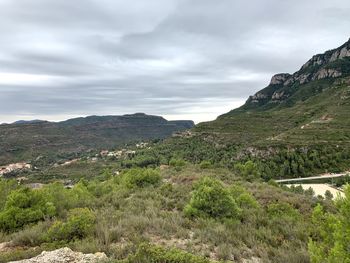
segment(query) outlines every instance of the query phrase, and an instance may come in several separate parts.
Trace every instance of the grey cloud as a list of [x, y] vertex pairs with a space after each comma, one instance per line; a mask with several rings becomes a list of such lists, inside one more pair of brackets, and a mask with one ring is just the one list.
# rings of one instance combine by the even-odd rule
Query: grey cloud
[[[0, 44], [0, 121], [16, 120], [23, 116], [54, 119], [91, 114], [121, 114], [141, 111], [173, 117], [193, 117], [197, 122], [219, 115], [243, 102], [248, 96], [267, 85], [272, 75], [279, 72], [294, 72], [312, 55], [340, 45], [349, 38], [350, 21], [349, 16], [350, 2], [345, 0], [314, 0], [306, 1], [254, 0], [246, 1], [219, 0], [143, 0], [130, 2], [125, 0], [77, 0], [73, 1], [41, 0], [28, 0], [24, 1], [2, 0], [0, 4], [0, 33], [2, 37]], [[209, 117], [208, 108], [213, 113]]]

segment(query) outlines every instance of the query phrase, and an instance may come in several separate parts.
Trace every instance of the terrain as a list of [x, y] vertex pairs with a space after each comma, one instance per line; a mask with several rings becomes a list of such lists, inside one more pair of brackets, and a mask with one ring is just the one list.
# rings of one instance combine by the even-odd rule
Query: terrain
[[[0, 179], [0, 262], [30, 258], [39, 259], [43, 256], [64, 253], [81, 256], [64, 247], [87, 254], [102, 252], [108, 257], [108, 262], [123, 263], [153, 262], [158, 263], [207, 263], [220, 262], [263, 263], [267, 262], [318, 263], [349, 262], [350, 223], [350, 177], [346, 174], [350, 167], [350, 40], [338, 48], [313, 57], [295, 74], [279, 74], [273, 77], [269, 85], [249, 98], [243, 106], [218, 117], [215, 121], [200, 124], [192, 128], [192, 122], [169, 123], [158, 117], [137, 116], [80, 118], [61, 123], [18, 124], [26, 126], [0, 126], [1, 136], [7, 132], [8, 140], [3, 137], [1, 144], [14, 145], [20, 131], [29, 138], [26, 128], [32, 135], [63, 134], [46, 143], [35, 145], [35, 152], [28, 151], [25, 140], [19, 142], [15, 160], [23, 161], [24, 155], [31, 159], [38, 154], [60, 152], [61, 162], [53, 164], [47, 161], [38, 169], [29, 169]], [[135, 139], [141, 123], [144, 140], [153, 138], [154, 133], [164, 139], [118, 146], [116, 135], [123, 122], [119, 119], [127, 119], [128, 138]], [[299, 184], [289, 186], [277, 183], [301, 180], [306, 177], [318, 187], [321, 179], [329, 185], [323, 193]], [[79, 159], [71, 155], [77, 149], [95, 149]], [[160, 136], [154, 125], [154, 118], [169, 129]], [[334, 196], [328, 189], [335, 188], [343, 196]], [[342, 175], [320, 176], [316, 175], [334, 173]], [[0, 155], [9, 157], [7, 150]], [[173, 133], [175, 124], [179, 132]], [[96, 153], [97, 149], [110, 149]], [[14, 132], [10, 132], [9, 127], [14, 127]]]
[[92, 149], [98, 149], [110, 148], [123, 145], [129, 143], [145, 140], [160, 139], [170, 136], [175, 132], [182, 131], [193, 127], [194, 123], [191, 121], [168, 121], [161, 117], [148, 115], [141, 113], [136, 114], [119, 116], [91, 116], [84, 118], [77, 118], [55, 123], [44, 121], [25, 122], [21, 121], [13, 124], [8, 124], [0, 125], [0, 165], [21, 161], [30, 161], [40, 156], [44, 156], [48, 161], [56, 158], [60, 156], [78, 155]]
[[350, 138], [350, 121], [349, 117], [350, 103], [350, 40], [343, 45], [336, 49], [328, 51], [324, 54], [316, 55], [303, 65], [301, 69], [292, 75], [284, 73], [273, 76], [269, 85], [249, 98], [243, 106], [221, 116], [215, 121], [197, 125], [194, 131], [219, 134], [227, 142], [232, 142], [255, 146], [278, 145], [304, 146], [317, 144], [348, 145]]

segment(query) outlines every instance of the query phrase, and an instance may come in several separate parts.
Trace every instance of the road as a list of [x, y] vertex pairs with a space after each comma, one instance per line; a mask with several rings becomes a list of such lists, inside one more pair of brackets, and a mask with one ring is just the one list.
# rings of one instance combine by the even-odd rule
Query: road
[[278, 183], [291, 182], [295, 182], [306, 181], [320, 179], [329, 179], [341, 177], [346, 175], [350, 173], [348, 172], [344, 172], [346, 173], [332, 174], [325, 174], [317, 176], [298, 178], [283, 179], [279, 180], [274, 180]]

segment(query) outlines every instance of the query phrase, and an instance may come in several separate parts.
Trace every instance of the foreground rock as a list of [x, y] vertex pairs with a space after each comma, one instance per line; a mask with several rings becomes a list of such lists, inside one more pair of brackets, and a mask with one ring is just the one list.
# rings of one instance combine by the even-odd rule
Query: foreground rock
[[103, 262], [107, 260], [107, 256], [103, 253], [88, 254], [84, 254], [80, 252], [75, 252], [68, 248], [63, 248], [54, 251], [46, 252], [47, 251], [42, 252], [39, 256], [29, 259], [13, 262], [11, 263], [67, 263], [65, 262], [74, 263], [94, 263]]

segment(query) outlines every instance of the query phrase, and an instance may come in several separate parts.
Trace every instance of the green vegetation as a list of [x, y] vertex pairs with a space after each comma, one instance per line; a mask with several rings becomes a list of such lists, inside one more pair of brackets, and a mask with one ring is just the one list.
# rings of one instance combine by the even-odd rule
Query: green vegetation
[[[52, 210], [44, 209], [42, 217], [23, 221], [20, 226], [10, 229], [6, 226], [1, 226], [0, 235], [2, 241], [12, 240], [14, 248], [0, 255], [0, 262], [36, 255], [30, 248], [37, 247], [36, 252], [67, 246], [74, 250], [89, 253], [100, 251], [106, 252], [109, 257], [117, 262], [139, 262], [148, 257], [155, 262], [198, 262], [204, 262], [258, 257], [265, 261], [284, 262], [289, 258], [295, 257], [297, 262], [308, 262], [309, 258], [307, 253], [308, 231], [311, 226], [310, 218], [313, 207], [320, 202], [330, 212], [333, 208], [332, 203], [311, 198], [303, 194], [298, 194], [255, 180], [249, 182], [241, 175], [224, 168], [210, 168], [202, 169], [199, 165], [187, 164], [179, 171], [171, 166], [165, 169], [132, 169], [98, 180], [82, 180], [71, 189], [66, 189], [62, 183], [50, 183], [40, 189], [30, 190], [22, 186], [17, 186], [7, 194], [2, 195], [9, 205], [13, 197], [19, 194], [27, 196], [45, 196], [45, 204], [40, 197], [26, 209], [37, 209], [37, 204], [42, 202], [40, 207], [44, 207], [49, 201]], [[8, 205], [4, 205], [0, 213], [6, 213]], [[0, 180], [1, 188], [10, 181]]]
[[71, 159], [83, 156], [90, 150], [112, 149], [116, 147], [122, 147], [126, 144], [145, 140], [162, 139], [171, 135], [172, 133], [185, 130], [193, 127], [193, 121], [168, 121], [161, 117], [148, 115], [140, 113], [138, 114], [119, 116], [91, 116], [84, 118], [78, 118], [56, 123], [50, 122], [45, 122], [25, 124], [0, 125], [0, 132], [3, 136], [0, 137], [0, 165], [21, 161], [33, 161], [33, 164], [38, 167], [57, 162], [63, 157], [69, 156]]
[[185, 207], [184, 211], [186, 215], [191, 217], [198, 216], [207, 216], [215, 218], [219, 217], [224, 218], [229, 218], [233, 219], [237, 218], [240, 212], [236, 202], [230, 194], [229, 190], [224, 187], [220, 181], [208, 178], [204, 178], [195, 186], [195, 190], [193, 193], [189, 204]]
[[[120, 117], [98, 117], [80, 118], [57, 124], [43, 123], [20, 126], [0, 126], [0, 164], [10, 160], [30, 160], [34, 170], [6, 177], [25, 176], [22, 185], [13, 180], [0, 180], [0, 242], [11, 241], [12, 248], [0, 254], [0, 263], [32, 256], [41, 252], [64, 246], [83, 252], [105, 251], [112, 262], [135, 263], [143, 262], [170, 263], [244, 262], [258, 260], [262, 262], [321, 263], [350, 262], [350, 196], [349, 176], [330, 180], [333, 185], [345, 188], [345, 198], [334, 200], [329, 190], [324, 197], [316, 196], [312, 188], [305, 190], [300, 186], [279, 186], [274, 179], [304, 177], [322, 173], [343, 172], [349, 170], [350, 154], [350, 60], [346, 58], [319, 65], [312, 62], [294, 75], [314, 74], [321, 69], [334, 69], [342, 73], [341, 77], [312, 80], [313, 75], [304, 75], [305, 84], [295, 81], [282, 84], [272, 84], [260, 92], [263, 96], [249, 99], [244, 106], [221, 116], [216, 121], [200, 124], [190, 131], [164, 140], [150, 142], [147, 147], [124, 145], [126, 141], [161, 138], [191, 125], [187, 122], [167, 122], [160, 118], [139, 114]], [[100, 147], [112, 148], [119, 145], [133, 150], [123, 156], [105, 156], [96, 160]], [[50, 165], [78, 157], [84, 157], [68, 166]], [[322, 61], [327, 61], [333, 55], [331, 50], [322, 55]], [[30, 188], [32, 182], [47, 183], [36, 189]], [[120, 130], [120, 120], [124, 129]]]
[[7, 197], [4, 209], [0, 213], [0, 229], [6, 232], [10, 232], [22, 227], [31, 223], [36, 223], [47, 218], [51, 218], [56, 214], [56, 210], [54, 204], [50, 200], [50, 196], [45, 194], [43, 191], [33, 191], [27, 188], [22, 188], [24, 189], [15, 190], [10, 193]]
[[156, 185], [160, 183], [161, 179], [159, 172], [155, 170], [151, 169], [138, 169], [134, 168], [126, 172], [123, 177], [124, 181], [127, 186], [131, 188], [134, 187], [145, 187], [153, 185]]
[[92, 233], [93, 225], [94, 227], [95, 217], [94, 213], [87, 208], [77, 208], [69, 211], [68, 215], [67, 222], [56, 221], [49, 229], [47, 235], [49, 240], [54, 241], [67, 241], [77, 239], [81, 239], [86, 237]]
[[162, 247], [158, 246], [154, 246], [147, 244], [141, 244], [134, 255], [129, 256], [128, 259], [124, 260], [119, 263], [127, 263], [148, 262], [161, 263], [165, 262], [172, 263], [210, 263], [211, 261], [203, 257], [196, 256], [182, 251], [177, 249], [173, 249], [167, 250]]
[[350, 255], [349, 251], [350, 237], [350, 186], [347, 186], [345, 192], [346, 196], [344, 199], [340, 199], [336, 201], [337, 210], [336, 213], [326, 213], [320, 203], [314, 210], [312, 216], [312, 221], [314, 228], [309, 243], [309, 249], [311, 261], [312, 263], [331, 262], [350, 262]]

